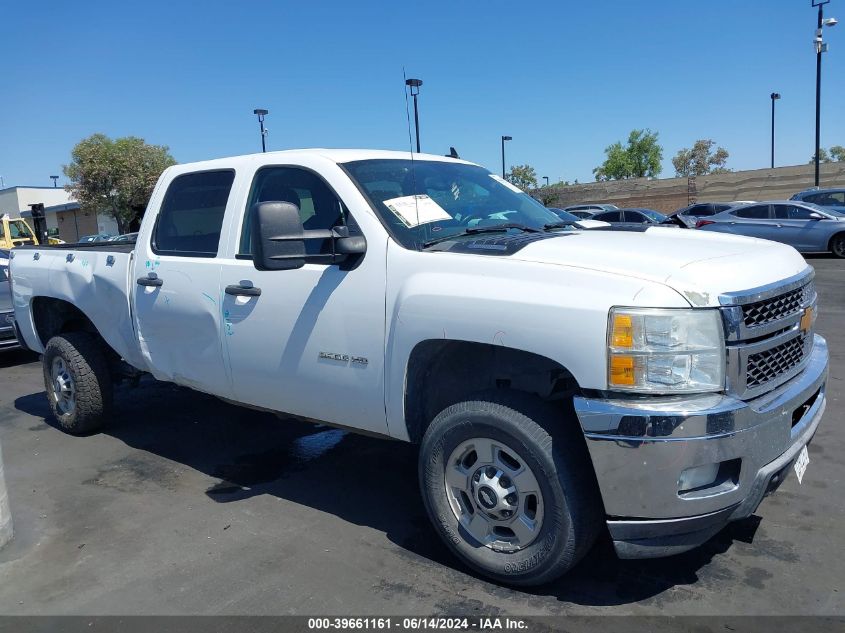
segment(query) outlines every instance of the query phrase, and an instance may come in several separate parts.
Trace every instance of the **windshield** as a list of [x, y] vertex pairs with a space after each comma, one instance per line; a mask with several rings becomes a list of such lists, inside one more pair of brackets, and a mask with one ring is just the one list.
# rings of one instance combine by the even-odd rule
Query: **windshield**
[[9, 231], [11, 239], [31, 238], [32, 234], [25, 222], [22, 220], [13, 220], [9, 222]]
[[642, 213], [647, 216], [654, 221], [658, 223], [665, 222], [668, 218], [668, 216], [652, 210], [648, 209], [637, 209]]
[[419, 248], [427, 242], [465, 233], [469, 229], [477, 229], [516, 224], [539, 230], [551, 224], [561, 223], [561, 219], [538, 202], [508, 182], [480, 167], [461, 163], [396, 159], [381, 159], [344, 163], [345, 168], [371, 202], [394, 237], [406, 248]]

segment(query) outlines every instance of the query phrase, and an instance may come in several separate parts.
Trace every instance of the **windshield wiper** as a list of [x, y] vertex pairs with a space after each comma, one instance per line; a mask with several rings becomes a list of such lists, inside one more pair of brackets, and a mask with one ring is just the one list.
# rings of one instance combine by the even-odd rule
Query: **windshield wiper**
[[571, 226], [577, 226], [577, 223], [574, 221], [565, 221], [561, 221], [552, 223], [548, 223], [544, 225], [543, 230], [548, 231], [560, 228], [565, 228]]
[[423, 248], [427, 248], [433, 245], [456, 238], [469, 235], [473, 235], [485, 233], [505, 232], [510, 229], [520, 230], [524, 232], [541, 232], [545, 230], [516, 223], [504, 223], [504, 224], [485, 226], [478, 226], [470, 227], [460, 232], [437, 238], [427, 241], [422, 244]]

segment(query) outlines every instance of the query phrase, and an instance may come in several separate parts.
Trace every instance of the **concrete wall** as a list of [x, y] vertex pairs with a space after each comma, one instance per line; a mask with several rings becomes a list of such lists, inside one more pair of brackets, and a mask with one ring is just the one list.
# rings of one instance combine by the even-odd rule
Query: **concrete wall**
[[[671, 211], [687, 206], [690, 195], [688, 179], [683, 178], [651, 179], [642, 178], [625, 180], [588, 183], [563, 187], [550, 187], [536, 190], [531, 194], [543, 198], [548, 206], [562, 207], [582, 203], [611, 203], [621, 207], [647, 207], [662, 211]], [[795, 193], [812, 186], [814, 178], [814, 165], [803, 165], [744, 171], [696, 177], [693, 196], [699, 202], [716, 201], [788, 199]], [[845, 187], [845, 162], [820, 164], [820, 187]]]

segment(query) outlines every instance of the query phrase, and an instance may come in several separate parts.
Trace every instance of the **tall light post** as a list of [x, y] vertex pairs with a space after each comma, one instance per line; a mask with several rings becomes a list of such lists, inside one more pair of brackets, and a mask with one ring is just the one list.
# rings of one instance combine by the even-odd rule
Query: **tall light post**
[[503, 135], [501, 138], [502, 163], [502, 177], [504, 178], [506, 177], [505, 158], [505, 141], [511, 141], [512, 137]]
[[419, 89], [423, 84], [422, 80], [413, 78], [406, 79], [405, 84], [410, 88], [410, 92], [413, 97], [416, 140], [416, 149], [417, 153], [421, 153], [420, 144], [419, 117], [418, 116], [418, 99]]
[[819, 186], [819, 165], [820, 143], [820, 103], [821, 81], [822, 54], [828, 50], [828, 46], [823, 41], [823, 36], [822, 32], [824, 26], [832, 27], [837, 24], [836, 18], [824, 18], [823, 11], [823, 6], [831, 1], [829, 0], [811, 0], [811, 5], [818, 8], [818, 12], [817, 29], [815, 33], [814, 43], [817, 55], [816, 66], [816, 90], [815, 135], [815, 148], [814, 159], [815, 171], [814, 182], [815, 186]]
[[53, 180], [54, 186], [54, 188], [57, 188], [57, 181], [59, 177], [60, 176], [53, 175], [49, 177]]
[[545, 180], [545, 184], [548, 188], [549, 184], [549, 178], [550, 177], [546, 176], [541, 177]]
[[774, 168], [775, 154], [775, 101], [781, 99], [781, 94], [772, 92], [770, 96], [771, 100], [771, 168]]
[[255, 109], [253, 113], [257, 115], [260, 126], [260, 130], [262, 147], [262, 153], [266, 152], [266, 136], [268, 132], [264, 126], [264, 117], [270, 112], [265, 109]]

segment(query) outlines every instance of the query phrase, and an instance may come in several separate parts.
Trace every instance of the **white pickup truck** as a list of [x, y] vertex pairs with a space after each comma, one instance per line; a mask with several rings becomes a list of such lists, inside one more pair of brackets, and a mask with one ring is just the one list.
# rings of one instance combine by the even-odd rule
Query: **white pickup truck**
[[110, 418], [114, 382], [142, 372], [238, 403], [419, 444], [419, 480], [424, 503], [437, 533], [466, 564], [498, 581], [522, 586], [550, 581], [576, 564], [602, 530], [608, 530], [620, 557], [668, 556], [703, 543], [730, 521], [747, 517], [790, 470], [805, 474], [807, 448], [824, 411], [828, 356], [825, 339], [813, 333], [816, 308], [813, 270], [793, 248], [769, 241], [660, 228], [639, 233], [580, 230], [565, 224], [524, 193], [477, 165], [450, 158], [401, 152], [316, 149], [268, 153], [175, 166], [164, 171], [152, 195], [136, 243], [15, 248], [11, 265], [16, 330], [25, 346], [42, 354], [47, 397], [60, 426], [72, 433], [90, 433]]

